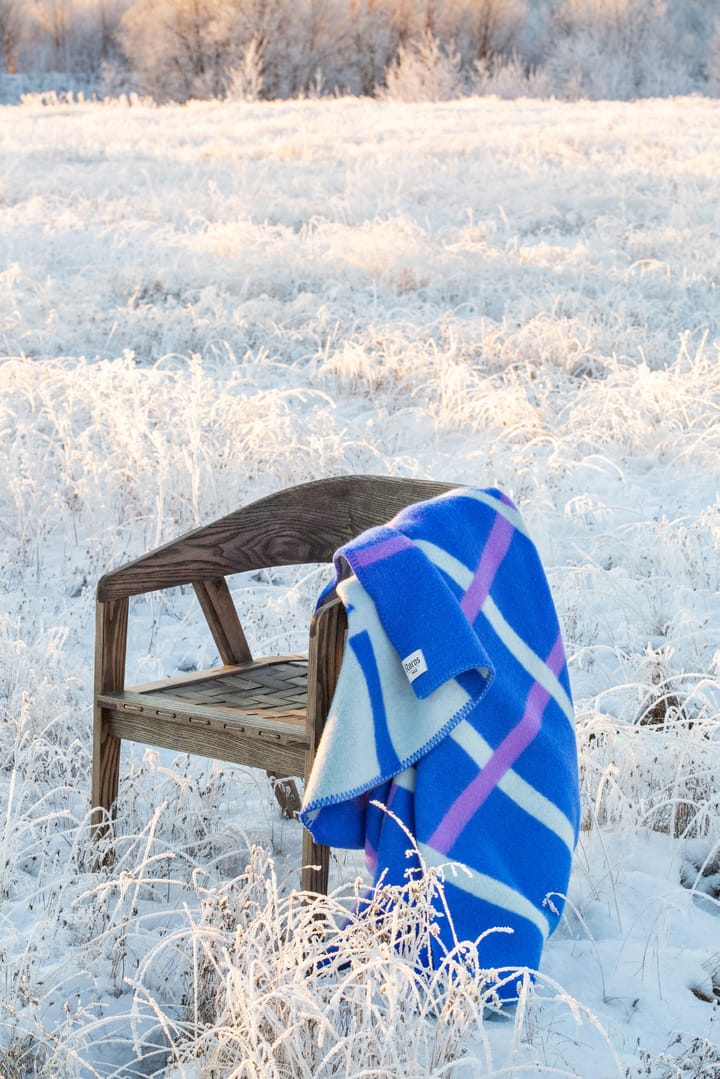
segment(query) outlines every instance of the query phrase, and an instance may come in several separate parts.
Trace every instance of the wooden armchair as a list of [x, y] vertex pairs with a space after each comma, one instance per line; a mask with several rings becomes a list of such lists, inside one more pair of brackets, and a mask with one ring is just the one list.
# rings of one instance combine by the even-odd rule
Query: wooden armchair
[[[308, 777], [337, 681], [344, 646], [345, 612], [339, 600], [332, 596], [315, 612], [309, 627], [309, 655], [252, 657], [225, 578], [229, 575], [274, 566], [331, 562], [335, 550], [369, 527], [384, 523], [406, 506], [452, 489], [452, 484], [391, 477], [356, 475], [319, 480], [279, 491], [185, 535], [103, 576], [97, 587], [92, 792], [94, 833], [103, 835], [118, 798], [120, 746], [122, 738], [265, 769], [273, 777]], [[188, 583], [193, 586], [222, 661], [221, 667], [135, 687], [124, 687], [129, 597]], [[303, 833], [302, 888], [313, 891], [327, 891], [329, 852]]]

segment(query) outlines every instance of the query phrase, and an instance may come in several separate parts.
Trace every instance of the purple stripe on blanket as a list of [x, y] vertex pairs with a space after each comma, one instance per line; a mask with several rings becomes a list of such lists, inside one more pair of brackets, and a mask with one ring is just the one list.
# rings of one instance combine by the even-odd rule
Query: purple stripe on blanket
[[492, 586], [498, 570], [507, 552], [515, 530], [512, 524], [499, 514], [495, 519], [470, 586], [461, 601], [461, 609], [470, 623], [474, 622], [485, 601]]
[[[535, 681], [528, 695], [522, 719], [499, 744], [488, 762], [447, 811], [429, 841], [429, 846], [442, 853], [447, 853], [472, 818], [524, 750], [528, 747], [540, 730], [543, 713], [550, 699], [549, 691]], [[564, 665], [565, 658], [562, 639], [559, 634], [545, 664], [554, 675], [558, 676]]]
[[402, 534], [398, 533], [369, 546], [353, 552], [352, 561], [361, 568], [371, 565], [404, 550], [413, 547], [413, 543]]
[[364, 851], [365, 855], [366, 864], [369, 870], [374, 874], [377, 868], [378, 853], [376, 849], [368, 838], [366, 838]]

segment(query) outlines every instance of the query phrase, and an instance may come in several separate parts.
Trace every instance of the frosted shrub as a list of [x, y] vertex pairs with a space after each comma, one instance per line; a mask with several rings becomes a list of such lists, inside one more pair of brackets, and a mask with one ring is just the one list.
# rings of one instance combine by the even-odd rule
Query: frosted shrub
[[699, 674], [670, 678], [657, 665], [657, 656], [650, 655], [651, 664], [626, 660], [627, 665], [640, 677], [626, 688], [635, 690], [634, 710], [618, 717], [610, 714], [611, 694], [600, 696], [579, 718], [579, 735], [586, 801], [599, 824], [644, 827], [681, 837], [706, 837], [715, 842], [720, 839], [720, 756], [714, 736], [718, 721], [718, 682]]
[[554, 13], [556, 32], [545, 65], [559, 94], [572, 97], [609, 98], [630, 98], [679, 91], [682, 76], [674, 57], [665, 17], [666, 9], [663, 0], [561, 0]]
[[261, 97], [264, 82], [263, 71], [263, 61], [264, 43], [255, 35], [244, 48], [238, 65], [230, 68], [226, 76], [227, 86], [227, 99], [232, 100], [256, 101]]
[[[434, 40], [447, 58], [458, 52], [461, 72], [517, 54], [524, 65], [546, 69], [555, 78], [551, 90], [561, 96], [622, 97], [713, 89], [716, 65], [709, 47], [718, 10], [714, 0], [447, 0], [131, 0], [37, 0], [0, 0], [0, 65], [9, 73], [0, 85], [0, 96], [18, 101], [23, 91], [80, 91], [114, 96], [136, 86], [159, 101], [214, 97], [246, 100], [299, 97], [339, 91], [374, 95], [378, 86], [398, 82], [400, 64], [406, 89], [395, 94], [401, 100], [444, 99], [464, 92], [452, 66], [434, 89], [427, 73], [418, 80], [431, 88], [419, 91], [413, 67], [425, 33]], [[502, 79], [479, 90], [504, 96], [546, 93], [546, 85], [513, 80], [511, 71], [496, 72]], [[255, 70], [258, 46], [262, 54], [262, 84], [258, 84]]]
[[310, 90], [331, 89], [352, 80], [345, 66], [355, 64], [356, 56], [348, 50], [348, 18], [345, 0], [274, 0], [263, 5], [246, 0], [157, 0], [133, 0], [124, 18], [120, 37], [129, 63], [142, 89], [160, 100], [219, 97], [243, 100], [299, 96]]
[[510, 99], [521, 97], [546, 97], [551, 95], [552, 79], [541, 69], [528, 69], [517, 55], [508, 57], [496, 56], [476, 61], [475, 73], [472, 79], [472, 91], [481, 94], [495, 95], [501, 98]]
[[718, 18], [713, 35], [710, 42], [708, 50], [708, 80], [711, 91], [716, 95], [720, 95], [720, 18]]
[[456, 50], [443, 48], [431, 34], [426, 34], [421, 40], [399, 45], [395, 60], [386, 73], [386, 84], [379, 96], [396, 101], [440, 101], [452, 99], [462, 93], [463, 85], [460, 69], [460, 57]]
[[720, 10], [715, 0], [684, 0], [683, 3], [667, 3], [666, 17], [671, 36], [673, 57], [680, 61], [689, 78], [701, 92], [706, 88], [710, 74], [712, 42], [717, 27], [720, 23]]
[[[414, 907], [400, 901], [391, 912], [376, 897], [339, 933], [336, 925], [348, 916], [343, 900], [359, 900], [358, 893], [305, 902], [295, 892], [283, 897], [272, 866], [258, 849], [247, 871], [238, 881], [205, 897], [201, 921], [191, 936], [195, 964], [190, 976], [189, 1019], [193, 1037], [181, 1053], [185, 1061], [199, 1060], [205, 1077], [254, 1074], [322, 1077], [350, 1075], [361, 1069], [395, 1075], [429, 1074], [455, 1057], [467, 1023], [482, 1024], [483, 1005], [490, 995], [480, 975], [451, 956], [444, 974], [426, 980], [415, 970], [418, 945], [426, 942], [433, 899], [437, 899], [437, 879], [413, 887]], [[449, 972], [456, 979], [452, 995], [445, 995]], [[391, 940], [405, 939], [404, 954], [393, 949]], [[435, 1024], [436, 1013], [443, 1012], [444, 1023]]]

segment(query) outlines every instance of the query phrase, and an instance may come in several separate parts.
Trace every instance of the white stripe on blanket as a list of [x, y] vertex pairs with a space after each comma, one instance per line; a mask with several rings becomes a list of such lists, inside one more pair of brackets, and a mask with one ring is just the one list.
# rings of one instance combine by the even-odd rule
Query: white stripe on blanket
[[[462, 496], [489, 506], [493, 511], [502, 516], [521, 534], [528, 536], [525, 524], [519, 512], [516, 507], [505, 502], [486, 491], [470, 488], [464, 488]], [[452, 497], [452, 493], [442, 497]]]
[[[489, 595], [483, 603], [482, 611], [499, 637], [527, 671], [553, 697], [572, 725], [574, 721], [574, 713], [571, 701], [557, 678], [540, 657], [531, 650], [508, 622]], [[415, 546], [419, 548], [466, 592], [472, 582], [473, 574], [469, 568], [442, 548], [431, 542], [421, 539], [415, 539]], [[508, 512], [502, 515], [510, 519]]]
[[[517, 774], [514, 770], [510, 768], [498, 782], [498, 786], [513, 802], [560, 838], [572, 854], [575, 845], [574, 830], [571, 823], [558, 807]], [[493, 749], [485, 739], [466, 721], [462, 721], [449, 735], [473, 760], [481, 770], [492, 757]]]
[[467, 591], [473, 581], [474, 573], [460, 561], [445, 550], [430, 541], [419, 538], [414, 541], [416, 546], [434, 563], [441, 569], [462, 588], [463, 592]]
[[574, 726], [574, 714], [573, 705], [558, 679], [543, 660], [532, 651], [506, 620], [490, 596], [488, 596], [482, 606], [482, 611], [501, 640], [528, 672], [553, 698], [567, 718], [570, 725]]
[[416, 770], [414, 764], [394, 777], [393, 781], [395, 785], [404, 789], [410, 792], [414, 792], [416, 788]]
[[[443, 724], [471, 703], [470, 697], [455, 679], [448, 681], [423, 700], [418, 700], [389, 641], [381, 623], [374, 602], [352, 575], [338, 584], [337, 592], [348, 610], [352, 609], [353, 636], [357, 637], [366, 631], [375, 643], [374, 653], [383, 690], [388, 732], [397, 759], [408, 761], [437, 734], [438, 716], [443, 717]], [[352, 649], [346, 647], [338, 682], [324, 733], [319, 745], [313, 770], [305, 796], [306, 803], [332, 801], [336, 795], [350, 796], [365, 784], [376, 781], [381, 772], [374, 744], [369, 736], [367, 718], [372, 712], [363, 671]]]
[[488, 903], [515, 914], [534, 925], [539, 930], [544, 940], [548, 937], [550, 930], [549, 922], [543, 915], [524, 895], [500, 881], [478, 872], [463, 864], [454, 862], [444, 855], [423, 843], [418, 843], [419, 854], [427, 867], [441, 869], [446, 882]]

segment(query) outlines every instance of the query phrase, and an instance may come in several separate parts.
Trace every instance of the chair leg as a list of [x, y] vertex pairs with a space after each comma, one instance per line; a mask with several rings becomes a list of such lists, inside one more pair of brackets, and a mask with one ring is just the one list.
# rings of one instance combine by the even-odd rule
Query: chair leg
[[303, 891], [326, 894], [328, 889], [330, 847], [315, 843], [309, 831], [306, 828], [303, 832], [301, 886]]
[[103, 692], [121, 691], [124, 685], [128, 615], [128, 599], [124, 598], [107, 602], [97, 601], [96, 608], [95, 658], [95, 700], [93, 718], [93, 757], [91, 798], [93, 834], [94, 840], [101, 840], [107, 833], [110, 819], [118, 794], [119, 770], [121, 739], [110, 734], [103, 710], [97, 700]]
[[[309, 745], [306, 756], [304, 777], [306, 788], [313, 767], [316, 750], [321, 738], [339, 675], [343, 654], [347, 622], [344, 606], [337, 597], [317, 610], [310, 625], [308, 664], [308, 721]], [[309, 831], [305, 830], [303, 838], [301, 884], [305, 891], [327, 894], [329, 871], [329, 848], [314, 841]]]
[[102, 840], [107, 834], [118, 796], [121, 739], [109, 735], [100, 710], [94, 725], [92, 784], [92, 802], [93, 810], [92, 819], [93, 839], [97, 842]]
[[301, 800], [296, 783], [292, 778], [268, 771], [267, 775], [271, 782], [275, 798], [280, 808], [283, 818], [290, 820], [298, 818], [301, 807]]

